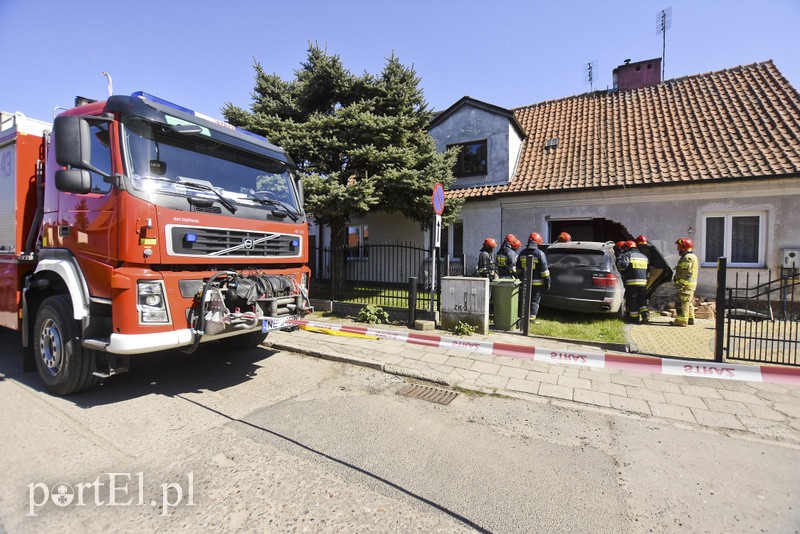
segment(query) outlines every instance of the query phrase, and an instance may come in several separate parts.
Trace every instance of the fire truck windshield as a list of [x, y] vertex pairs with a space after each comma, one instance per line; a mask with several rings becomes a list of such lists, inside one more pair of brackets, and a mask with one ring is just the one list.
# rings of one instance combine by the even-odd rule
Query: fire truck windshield
[[254, 154], [211, 138], [207, 128], [182, 121], [169, 124], [153, 122], [132, 116], [123, 118], [122, 136], [124, 141], [126, 172], [132, 186], [132, 193], [156, 204], [189, 211], [202, 206], [222, 205], [219, 211], [249, 218], [264, 218], [264, 211], [296, 221], [302, 216], [292, 169], [284, 163], [262, 155]]

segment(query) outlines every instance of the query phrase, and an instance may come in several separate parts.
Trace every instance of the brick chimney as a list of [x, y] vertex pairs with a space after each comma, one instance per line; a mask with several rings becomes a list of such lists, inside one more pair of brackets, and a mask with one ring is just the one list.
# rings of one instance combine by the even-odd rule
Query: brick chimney
[[629, 59], [623, 64], [613, 70], [613, 82], [615, 90], [632, 90], [659, 84], [661, 81], [661, 58], [656, 58], [652, 59], [631, 63]]

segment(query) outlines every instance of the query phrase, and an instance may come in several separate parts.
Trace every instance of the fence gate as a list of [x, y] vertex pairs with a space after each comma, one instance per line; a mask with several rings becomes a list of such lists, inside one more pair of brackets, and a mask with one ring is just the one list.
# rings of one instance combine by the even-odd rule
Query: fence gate
[[[718, 302], [718, 313], [725, 313], [725, 319], [718, 320], [717, 340], [725, 339], [725, 357], [730, 360], [738, 360], [796, 366], [800, 365], [800, 268], [783, 268], [775, 271], [769, 270], [766, 276], [737, 273], [732, 286], [725, 287], [722, 292], [718, 286], [718, 297], [725, 295], [722, 305]], [[720, 270], [718, 282], [725, 283], [726, 258], [720, 258]], [[725, 332], [720, 332], [720, 325], [724, 325]]]
[[[310, 298], [357, 304], [374, 304], [381, 307], [409, 309], [409, 278], [417, 279], [417, 291], [416, 310], [429, 311], [433, 298], [433, 308], [439, 310], [439, 293], [441, 275], [461, 275], [464, 271], [463, 262], [437, 257], [437, 291], [431, 295], [431, 255], [428, 249], [413, 244], [393, 243], [370, 243], [365, 245], [345, 248], [338, 255], [329, 247], [320, 247], [310, 250], [310, 262], [317, 267], [312, 273]], [[333, 282], [338, 278], [344, 282], [338, 286]], [[333, 257], [342, 258], [338, 266]]]

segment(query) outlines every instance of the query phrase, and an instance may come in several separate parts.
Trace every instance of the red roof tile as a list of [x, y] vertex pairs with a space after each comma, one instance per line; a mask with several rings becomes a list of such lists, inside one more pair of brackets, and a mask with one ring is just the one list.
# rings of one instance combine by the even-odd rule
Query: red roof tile
[[[537, 104], [512, 110], [527, 136], [514, 178], [507, 184], [456, 189], [447, 192], [449, 197], [471, 198], [507, 194], [638, 186], [800, 174], [800, 95], [770, 61], [666, 81], [658, 85], [630, 91], [596, 92]], [[545, 142], [558, 137], [557, 148], [545, 148]]]

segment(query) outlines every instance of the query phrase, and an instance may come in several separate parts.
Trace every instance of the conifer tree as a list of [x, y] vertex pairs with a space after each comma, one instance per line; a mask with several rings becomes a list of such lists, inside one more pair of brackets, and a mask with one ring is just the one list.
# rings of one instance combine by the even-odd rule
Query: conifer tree
[[[249, 112], [228, 102], [221, 112], [230, 123], [262, 135], [285, 149], [294, 160], [303, 176], [306, 207], [316, 221], [330, 226], [333, 250], [344, 250], [348, 222], [372, 211], [399, 212], [428, 228], [432, 221], [431, 192], [435, 183], [440, 182], [447, 188], [454, 180], [452, 171], [456, 155], [454, 151], [439, 154], [426, 129], [432, 117], [415, 71], [403, 65], [393, 53], [380, 74], [355, 76], [344, 67], [339, 56], [330, 54], [316, 44], [309, 44], [307, 60], [295, 71], [293, 80], [284, 80], [275, 74], [267, 74], [259, 62], [255, 63], [255, 85]], [[448, 199], [444, 222], [452, 221], [460, 211], [461, 201]], [[333, 261], [343, 265], [344, 255], [334, 254]]]

